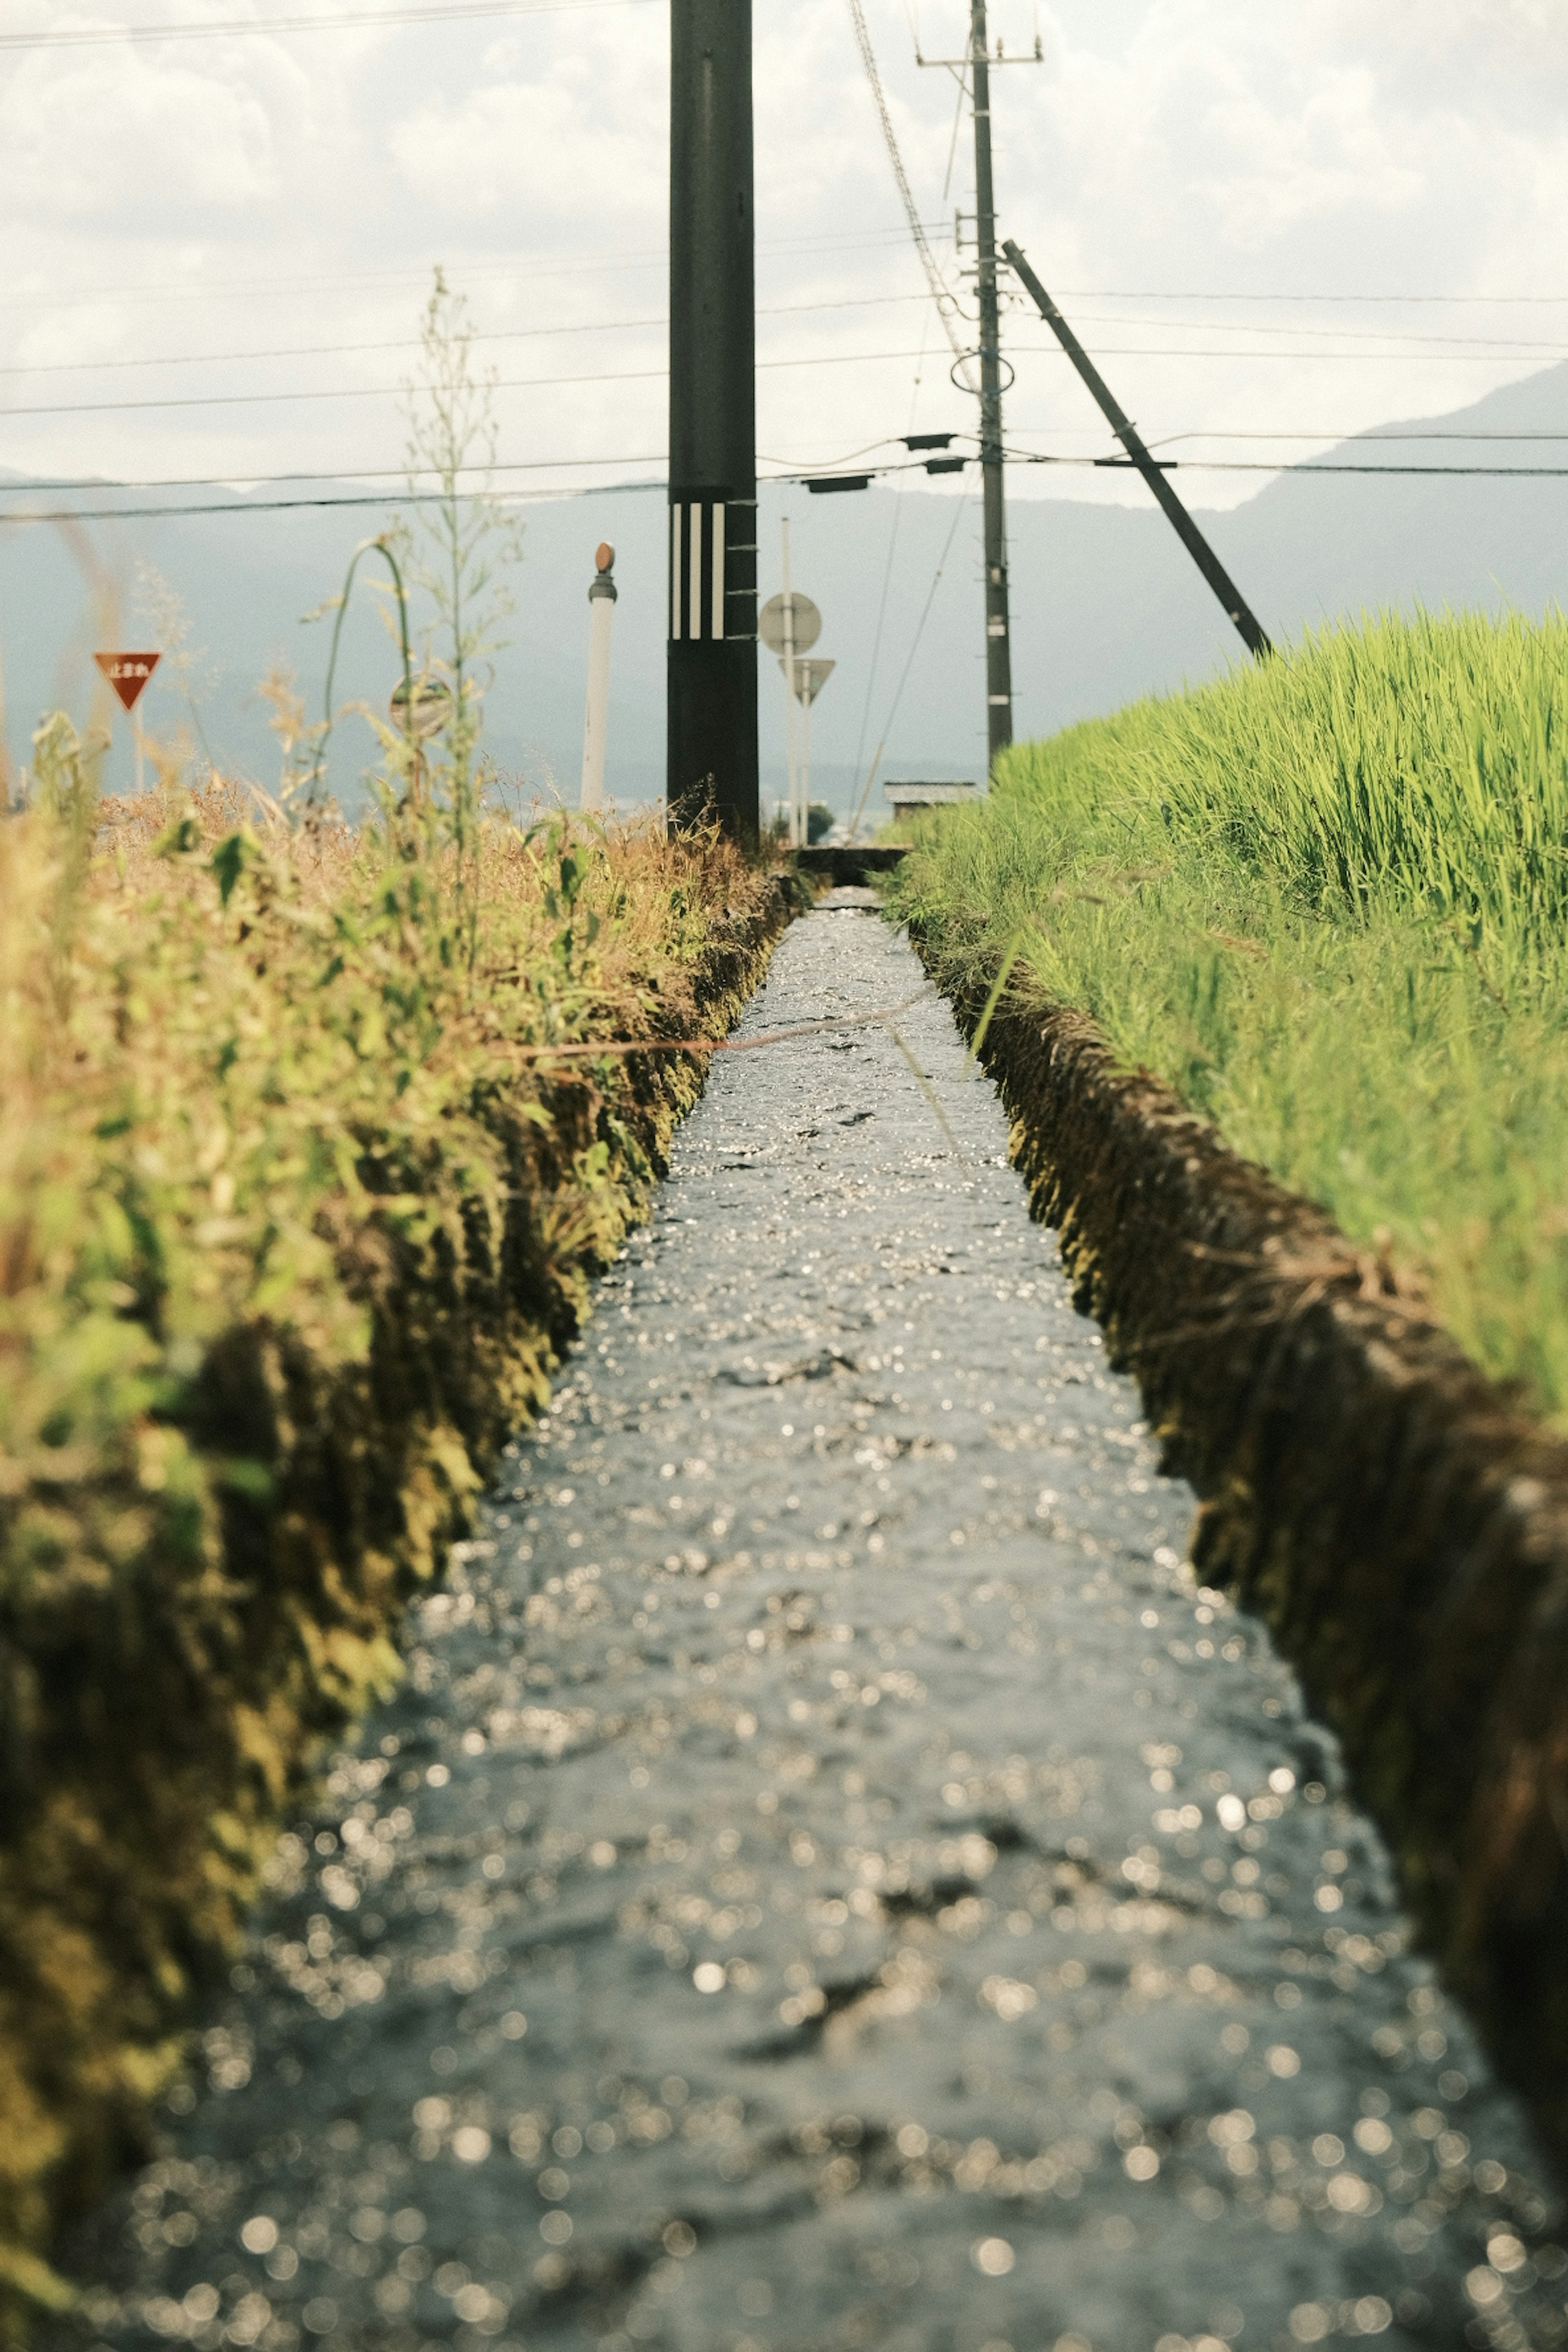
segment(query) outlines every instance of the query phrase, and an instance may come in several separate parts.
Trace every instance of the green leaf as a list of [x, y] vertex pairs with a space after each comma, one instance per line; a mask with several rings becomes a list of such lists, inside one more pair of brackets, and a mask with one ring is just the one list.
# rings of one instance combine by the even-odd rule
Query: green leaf
[[261, 858], [260, 845], [247, 828], [239, 828], [224, 838], [213, 853], [209, 865], [218, 882], [222, 904], [226, 907], [243, 872]]

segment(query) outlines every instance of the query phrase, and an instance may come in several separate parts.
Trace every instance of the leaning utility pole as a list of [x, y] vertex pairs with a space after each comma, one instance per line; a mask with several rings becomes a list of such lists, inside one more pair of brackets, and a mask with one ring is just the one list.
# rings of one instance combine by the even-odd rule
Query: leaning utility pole
[[1013, 740], [1008, 575], [1005, 505], [1001, 373], [985, 0], [972, 0], [970, 48], [975, 157], [977, 268], [981, 378], [981, 458], [983, 477], [988, 741], [988, 770]]
[[1015, 240], [1007, 240], [1003, 248], [1008, 263], [1032, 299], [1128, 453], [1122, 461], [1138, 468], [1250, 652], [1259, 660], [1273, 653], [1273, 645], [1233, 581], [1164, 477], [1164, 462], [1154, 459], [1131, 420], [1126, 415]]
[[752, 0], [671, 0], [669, 485], [667, 798], [672, 829], [716, 816], [733, 838], [755, 838], [759, 830], [757, 682]]

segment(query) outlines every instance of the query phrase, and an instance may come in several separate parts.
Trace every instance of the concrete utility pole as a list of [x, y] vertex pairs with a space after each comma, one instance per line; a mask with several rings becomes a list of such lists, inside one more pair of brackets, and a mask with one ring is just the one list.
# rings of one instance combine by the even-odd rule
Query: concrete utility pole
[[976, 193], [976, 276], [978, 301], [986, 650], [988, 766], [1013, 740], [1008, 566], [1005, 508], [1002, 384], [989, 78], [994, 66], [1043, 63], [1042, 43], [1037, 35], [1032, 54], [1004, 54], [1000, 40], [994, 57], [989, 53], [985, 0], [970, 0], [970, 38], [963, 58], [926, 58], [916, 46], [917, 64], [945, 68], [970, 92], [973, 106]]
[[735, 838], [755, 838], [759, 830], [752, 29], [752, 0], [671, 0], [670, 383], [667, 798], [672, 830], [715, 816]]
[[1009, 599], [1004, 479], [1001, 367], [985, 0], [971, 0], [970, 67], [973, 96], [976, 190], [977, 278], [980, 322], [981, 403], [981, 457], [983, 474], [988, 740], [988, 769], [1013, 740]]

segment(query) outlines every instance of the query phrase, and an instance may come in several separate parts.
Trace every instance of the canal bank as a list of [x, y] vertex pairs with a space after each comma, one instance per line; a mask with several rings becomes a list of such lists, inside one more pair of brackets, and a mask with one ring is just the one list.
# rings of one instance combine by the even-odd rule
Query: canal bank
[[168, 2117], [169, 2148], [76, 2249], [92, 2336], [106, 2345], [578, 2347], [787, 2352], [865, 2344], [911, 2352], [1209, 2352], [1381, 2336], [1391, 2347], [1552, 2346], [1566, 2334], [1551, 2193], [1520, 2112], [1406, 1938], [1384, 1851], [1266, 1633], [1185, 1567], [1194, 1498], [1162, 1473], [1133, 1385], [1111, 1370], [1006, 1158], [1006, 1121], [904, 943], [850, 905], [795, 924], [740, 1034], [894, 1009], [893, 1019], [721, 1057], [676, 1148], [654, 1219], [607, 1277], [546, 1419], [520, 1442], [448, 1590], [424, 1605], [405, 1687], [336, 1763], [323, 1810], [283, 1842], [271, 1903], [203, 2045], [206, 2086]]

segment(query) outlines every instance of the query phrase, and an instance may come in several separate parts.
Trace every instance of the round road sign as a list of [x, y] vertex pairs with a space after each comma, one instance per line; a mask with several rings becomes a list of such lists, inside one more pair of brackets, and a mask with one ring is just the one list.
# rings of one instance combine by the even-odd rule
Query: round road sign
[[[822, 623], [820, 612], [812, 600], [795, 591], [789, 599], [793, 607], [794, 651], [797, 656], [808, 651], [820, 636]], [[758, 630], [763, 643], [774, 653], [782, 656], [785, 647], [785, 600], [782, 593], [770, 598], [758, 614]]]

